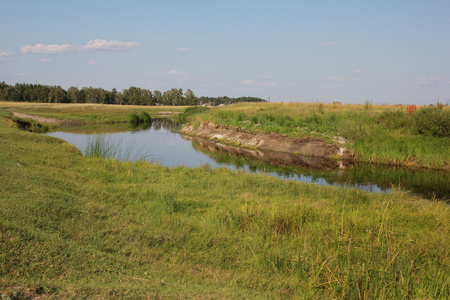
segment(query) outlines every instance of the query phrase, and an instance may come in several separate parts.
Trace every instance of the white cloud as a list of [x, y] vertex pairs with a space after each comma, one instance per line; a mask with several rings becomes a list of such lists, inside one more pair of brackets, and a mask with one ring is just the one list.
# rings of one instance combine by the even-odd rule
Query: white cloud
[[187, 73], [185, 72], [180, 71], [176, 70], [172, 70], [170, 71], [166, 74], [173, 75], [187, 75]]
[[97, 40], [91, 40], [84, 45], [78, 45], [64, 44], [60, 45], [56, 44], [46, 45], [42, 44], [38, 44], [34, 46], [28, 45], [21, 48], [19, 52], [23, 53], [46, 54], [54, 54], [77, 53], [97, 51], [125, 51], [139, 46], [139, 43], [133, 42], [105, 41], [107, 40], [95, 39]]
[[10, 52], [3, 51], [0, 47], [0, 57], [5, 57], [12, 56], [12, 53]]
[[355, 77], [343, 77], [334, 76], [326, 78], [327, 81], [349, 81], [347, 82], [356, 81], [361, 81], [362, 79]]
[[244, 80], [240, 82], [241, 85], [248, 86], [253, 85], [257, 83], [255, 80]]
[[177, 51], [180, 52], [189, 52], [190, 50], [186, 48], [178, 48]]
[[87, 64], [90, 65], [99, 65], [99, 62], [98, 62], [94, 60], [90, 60], [92, 61], [88, 61]]
[[354, 70], [354, 73], [360, 74], [364, 72], [361, 70]]
[[[277, 87], [281, 85], [279, 82], [270, 81], [260, 82], [255, 80], [247, 79], [249, 80], [244, 80], [240, 82], [240, 85], [245, 86], [251, 86], [268, 87]], [[267, 78], [268, 79], [271, 77]]]
[[278, 82], [263, 82], [265, 83], [261, 83], [258, 85], [265, 87], [276, 87], [280, 85]]
[[342, 89], [343, 87], [343, 86], [336, 84], [332, 84], [334, 85], [323, 85], [317, 86], [317, 88], [324, 89]]
[[38, 59], [38, 62], [41, 63], [50, 63], [54, 61], [51, 59]]
[[332, 46], [336, 44], [336, 42], [332, 41], [328, 42], [327, 42], [322, 45], [326, 46]]
[[10, 52], [3, 51], [0, 47], [0, 63], [7, 61], [9, 56], [12, 56], [12, 53]]
[[264, 75], [260, 78], [265, 79], [270, 79], [273, 77], [269, 75]]
[[413, 83], [417, 85], [422, 85], [438, 83], [450, 84], [450, 80], [446, 79], [448, 78], [437, 76], [433, 76], [435, 77], [418, 77], [414, 79]]

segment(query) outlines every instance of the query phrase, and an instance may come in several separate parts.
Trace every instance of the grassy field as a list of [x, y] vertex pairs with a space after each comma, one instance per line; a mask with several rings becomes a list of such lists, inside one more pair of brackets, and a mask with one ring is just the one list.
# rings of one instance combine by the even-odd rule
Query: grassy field
[[43, 103], [4, 102], [0, 101], [0, 107], [11, 108], [17, 112], [30, 114], [40, 116], [47, 118], [52, 118], [62, 120], [67, 120], [75, 122], [82, 122], [88, 124], [107, 124], [128, 122], [131, 114], [138, 114], [146, 111], [152, 117], [156, 117], [179, 113], [183, 112], [186, 107], [170, 107], [154, 106], [150, 107], [146, 106], [120, 105], [82, 104], [65, 104]]
[[432, 107], [383, 106], [370, 104], [360, 105], [289, 103], [246, 103], [231, 106], [206, 110], [202, 113], [191, 116], [190, 120], [195, 124], [206, 121], [237, 127], [250, 132], [261, 131], [267, 133], [274, 132], [294, 137], [299, 137], [311, 135], [320, 137], [333, 144], [333, 136], [339, 136], [350, 140], [346, 145], [355, 155], [357, 161], [396, 165], [420, 166], [431, 168], [450, 168], [450, 107], [439, 105]]
[[172, 169], [140, 161], [132, 163], [99, 158], [85, 158], [72, 146], [58, 139], [18, 130], [6, 125], [5, 119], [10, 113], [0, 108], [0, 295], [12, 297], [18, 286], [46, 295], [46, 299], [187, 299], [235, 298], [255, 299], [448, 299], [450, 295], [450, 207], [443, 202], [427, 201], [396, 192], [389, 194], [372, 194], [355, 190], [325, 187], [221, 169], [213, 170], [206, 165], [191, 169], [182, 167]]

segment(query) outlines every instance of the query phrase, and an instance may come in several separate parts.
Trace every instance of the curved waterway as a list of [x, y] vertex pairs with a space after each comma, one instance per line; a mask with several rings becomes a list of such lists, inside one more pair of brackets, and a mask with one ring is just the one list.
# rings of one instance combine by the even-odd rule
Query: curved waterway
[[181, 126], [167, 119], [157, 119], [145, 128], [127, 128], [122, 125], [118, 127], [84, 128], [72, 128], [67, 131], [48, 132], [47, 135], [62, 139], [75, 146], [85, 155], [87, 149], [92, 143], [100, 141], [103, 145], [112, 148], [116, 159], [129, 160], [147, 160], [164, 166], [173, 167], [185, 166], [194, 167], [207, 164], [213, 168], [225, 167], [235, 170], [256, 173], [261, 173], [284, 179], [329, 186], [341, 186], [351, 188], [357, 188], [372, 192], [389, 192], [394, 188], [400, 188], [424, 198], [446, 200], [450, 200], [450, 182], [448, 172], [422, 169], [414, 170], [386, 167], [364, 164], [354, 164], [318, 158], [304, 157], [291, 154], [284, 154], [254, 150], [243, 149], [213, 142], [208, 140], [181, 135], [176, 132]]

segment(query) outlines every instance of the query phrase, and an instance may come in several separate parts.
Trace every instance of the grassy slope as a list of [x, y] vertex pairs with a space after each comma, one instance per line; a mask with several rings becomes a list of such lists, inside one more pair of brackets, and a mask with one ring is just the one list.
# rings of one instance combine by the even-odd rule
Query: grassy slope
[[[434, 168], [450, 168], [450, 138], [438, 138], [431, 136], [416, 134], [414, 126], [414, 116], [407, 114], [403, 107], [364, 105], [347, 105], [335, 104], [331, 105], [299, 103], [246, 103], [228, 107], [212, 109], [205, 113], [196, 115], [192, 122], [210, 121], [221, 124], [243, 128], [251, 132], [258, 130], [268, 133], [275, 132], [294, 137], [313, 135], [320, 137], [329, 142], [333, 143], [332, 136], [341, 136], [351, 141], [346, 146], [354, 152], [357, 160], [388, 164], [417, 165]], [[444, 107], [446, 114], [450, 117], [450, 108]]]
[[416, 298], [447, 299], [450, 295], [450, 240], [450, 208], [443, 203], [414, 199], [402, 194], [379, 195], [280, 180], [264, 176], [232, 172], [226, 169], [212, 170], [207, 167], [171, 169], [141, 162], [132, 163], [83, 158], [75, 148], [57, 139], [16, 130], [5, 125], [2, 117], [8, 114], [0, 109], [0, 293], [8, 285], [41, 286], [53, 298], [148, 298], [155, 297], [188, 298], [282, 298], [287, 297], [322, 298]]

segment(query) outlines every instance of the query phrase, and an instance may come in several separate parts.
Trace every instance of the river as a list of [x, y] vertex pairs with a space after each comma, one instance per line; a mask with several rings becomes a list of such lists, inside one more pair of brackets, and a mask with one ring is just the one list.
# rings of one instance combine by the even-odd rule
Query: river
[[129, 160], [147, 160], [164, 166], [173, 167], [185, 166], [194, 167], [207, 164], [212, 168], [226, 167], [235, 170], [256, 173], [261, 173], [288, 180], [293, 180], [327, 186], [338, 186], [352, 188], [357, 188], [372, 192], [389, 192], [394, 188], [401, 188], [411, 193], [429, 199], [450, 200], [450, 184], [448, 173], [444, 171], [420, 169], [416, 170], [378, 166], [366, 164], [359, 164], [345, 163], [289, 154], [280, 155], [276, 153], [242, 149], [202, 139], [180, 135], [176, 132], [181, 126], [167, 119], [155, 119], [152, 124], [144, 128], [126, 128], [125, 125], [91, 128], [70, 128], [63, 131], [48, 132], [47, 135], [62, 139], [75, 146], [85, 155], [88, 145], [97, 139], [113, 147], [116, 159]]

